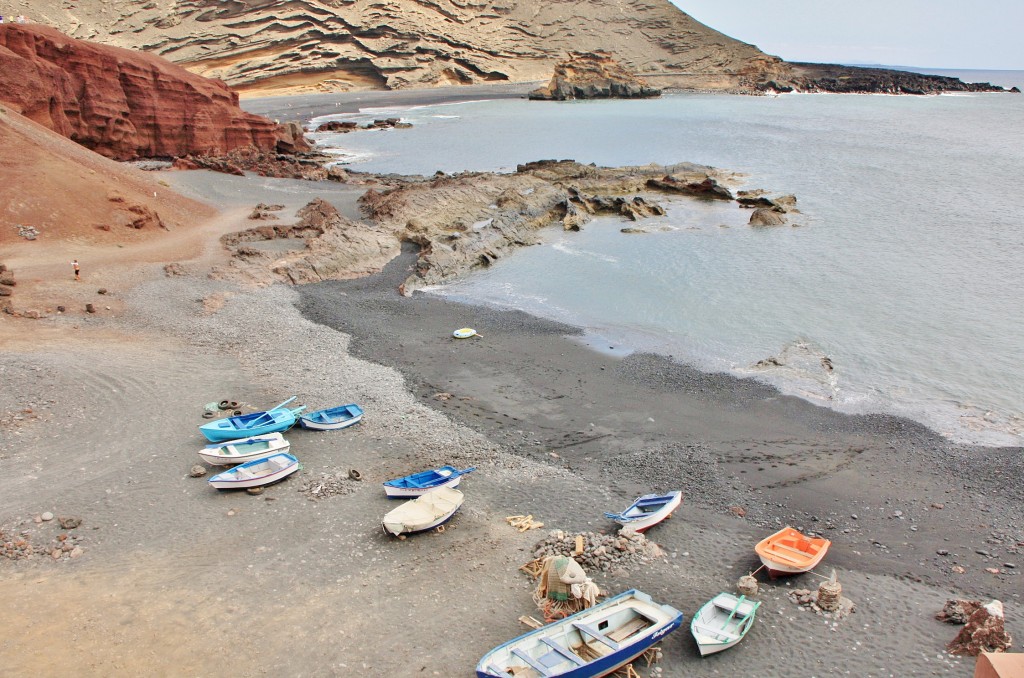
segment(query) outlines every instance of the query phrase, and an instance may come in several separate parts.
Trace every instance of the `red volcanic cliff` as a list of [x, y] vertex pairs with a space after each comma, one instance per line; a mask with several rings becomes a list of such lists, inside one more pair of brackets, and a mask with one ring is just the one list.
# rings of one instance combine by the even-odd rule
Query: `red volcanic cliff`
[[302, 136], [267, 119], [240, 110], [237, 95], [221, 81], [204, 78], [153, 55], [72, 39], [53, 29], [38, 25], [0, 24], [0, 100], [19, 110], [23, 115], [107, 157], [124, 160], [146, 157], [175, 157], [189, 155], [220, 155], [237, 148], [253, 146], [267, 152], [309, 150]]

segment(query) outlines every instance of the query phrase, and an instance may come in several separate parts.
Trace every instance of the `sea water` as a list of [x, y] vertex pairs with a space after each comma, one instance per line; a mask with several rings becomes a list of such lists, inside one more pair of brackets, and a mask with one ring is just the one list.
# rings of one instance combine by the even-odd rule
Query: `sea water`
[[[543, 246], [522, 249], [478, 274], [433, 291], [467, 301], [508, 306], [582, 326], [592, 347], [618, 352], [656, 351], [705, 369], [761, 379], [814, 402], [851, 413], [886, 412], [913, 418], [958, 441], [1017, 446], [1024, 442], [1024, 228], [1024, 96], [1012, 94], [901, 96], [791, 94], [774, 97], [673, 94], [652, 100], [550, 103], [515, 99], [362, 111], [366, 119], [395, 116], [413, 124], [413, 128], [370, 133], [316, 135], [319, 143], [359, 170], [424, 174], [470, 170], [513, 171], [518, 163], [551, 158], [613, 166], [690, 161], [742, 173], [743, 187], [797, 195], [799, 212], [784, 227], [756, 228], [746, 225], [750, 213], [732, 204], [663, 198], [669, 214], [639, 224], [647, 233], [625, 235], [620, 228], [637, 225], [609, 217], [595, 219], [577, 234], [551, 229]], [[1004, 74], [1003, 83], [1018, 84], [1023, 76]]]

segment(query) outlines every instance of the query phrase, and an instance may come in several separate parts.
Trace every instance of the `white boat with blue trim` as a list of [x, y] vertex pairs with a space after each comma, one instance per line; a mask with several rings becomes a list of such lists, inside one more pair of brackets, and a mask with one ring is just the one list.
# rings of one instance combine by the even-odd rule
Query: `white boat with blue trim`
[[340, 406], [324, 409], [304, 414], [299, 417], [299, 423], [302, 428], [317, 430], [334, 430], [346, 428], [360, 422], [365, 412], [356, 404], [348, 404]]
[[241, 464], [211, 477], [208, 482], [213, 487], [220, 489], [240, 489], [264, 486], [281, 480], [300, 469], [297, 457], [287, 453], [278, 453], [273, 456]]
[[383, 483], [387, 497], [393, 499], [418, 497], [431, 490], [440, 487], [456, 488], [460, 483], [463, 476], [474, 471], [476, 467], [470, 467], [460, 470], [447, 465], [441, 467], [420, 472], [406, 476], [389, 480]]
[[682, 491], [673, 491], [665, 494], [649, 494], [639, 497], [626, 509], [620, 513], [605, 512], [606, 517], [617, 522], [625, 528], [641, 533], [669, 517], [681, 503]]
[[244, 463], [268, 457], [279, 452], [288, 452], [290, 444], [281, 433], [276, 432], [268, 434], [237, 439], [208, 445], [199, 450], [199, 456], [205, 461], [213, 465], [225, 466]]
[[744, 596], [737, 596], [724, 592], [719, 594], [705, 604], [691, 619], [691, 632], [697, 643], [702, 657], [731, 648], [743, 639], [753, 624], [760, 601], [747, 600]]
[[636, 658], [683, 624], [683, 614], [671, 606], [655, 603], [648, 594], [632, 589], [575, 614], [527, 633], [492, 650], [482, 657], [476, 668], [477, 678], [593, 678], [609, 675]]

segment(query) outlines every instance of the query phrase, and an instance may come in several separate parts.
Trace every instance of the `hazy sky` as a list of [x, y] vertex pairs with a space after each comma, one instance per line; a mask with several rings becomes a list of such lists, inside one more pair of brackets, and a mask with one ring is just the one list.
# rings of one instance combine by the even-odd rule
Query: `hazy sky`
[[756, 45], [764, 51], [791, 61], [866, 63], [942, 68], [1008, 69], [1024, 70], [1024, 0], [671, 0], [679, 7], [702, 23], [733, 37]]

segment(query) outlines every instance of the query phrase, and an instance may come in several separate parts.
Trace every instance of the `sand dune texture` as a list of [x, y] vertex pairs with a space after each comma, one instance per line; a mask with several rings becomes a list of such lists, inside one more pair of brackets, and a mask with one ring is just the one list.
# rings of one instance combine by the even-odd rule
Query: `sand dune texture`
[[286, 92], [335, 91], [548, 80], [555, 64], [571, 51], [609, 50], [629, 70], [647, 78], [657, 77], [654, 87], [674, 85], [717, 89], [733, 88], [768, 79], [784, 79], [790, 68], [779, 59], [701, 24], [665, 0], [592, 0], [588, 2], [541, 2], [537, 0], [491, 0], [468, 2], [400, 0], [389, 2], [320, 0], [225, 2], [218, 0], [182, 0], [173, 3], [85, 0], [71, 4], [57, 0], [33, 2], [31, 20], [52, 25], [77, 38], [153, 52], [204, 76], [220, 78], [236, 89]]

